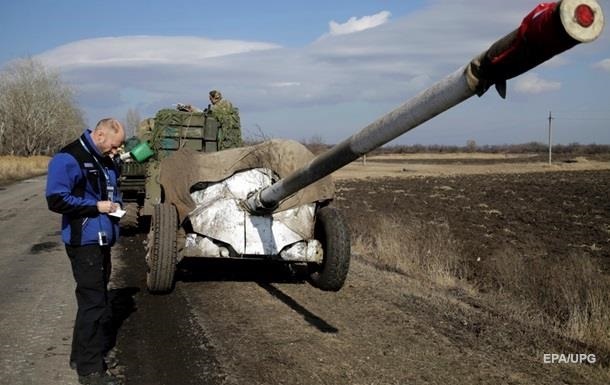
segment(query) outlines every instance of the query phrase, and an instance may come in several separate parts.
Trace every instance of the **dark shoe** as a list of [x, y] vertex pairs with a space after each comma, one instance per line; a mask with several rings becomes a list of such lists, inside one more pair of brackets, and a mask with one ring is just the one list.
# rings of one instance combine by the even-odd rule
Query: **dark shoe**
[[79, 376], [79, 383], [85, 385], [121, 385], [121, 382], [114, 376], [105, 372], [95, 372], [85, 376]]
[[[113, 369], [117, 367], [118, 365], [118, 360], [116, 357], [116, 353], [112, 350], [111, 349], [104, 357], [104, 362], [106, 366], [107, 369]], [[77, 365], [76, 361], [71, 360], [69, 365], [72, 370], [77, 370]]]
[[111, 350], [104, 356], [104, 360], [105, 364], [108, 369], [113, 369], [117, 367], [118, 365], [118, 360], [116, 356], [115, 350]]

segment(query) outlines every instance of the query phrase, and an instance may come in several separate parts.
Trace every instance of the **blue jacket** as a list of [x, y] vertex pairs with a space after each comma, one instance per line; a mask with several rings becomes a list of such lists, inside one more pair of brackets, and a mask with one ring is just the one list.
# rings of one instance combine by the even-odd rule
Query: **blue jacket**
[[99, 213], [97, 206], [98, 201], [110, 199], [122, 204], [118, 186], [118, 171], [110, 158], [101, 154], [95, 145], [91, 137], [91, 132], [87, 130], [80, 138], [69, 144], [57, 153], [49, 163], [46, 190], [46, 196], [49, 209], [62, 215], [62, 239], [64, 243], [74, 246], [99, 244], [99, 232], [105, 232], [109, 247], [113, 245], [118, 239], [119, 233], [119, 219], [109, 215]]

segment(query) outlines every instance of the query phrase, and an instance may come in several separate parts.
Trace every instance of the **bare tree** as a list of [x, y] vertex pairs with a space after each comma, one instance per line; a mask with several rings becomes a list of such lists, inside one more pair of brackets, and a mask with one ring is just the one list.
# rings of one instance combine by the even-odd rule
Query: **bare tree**
[[85, 126], [82, 113], [74, 101], [74, 93], [70, 87], [63, 83], [58, 72], [48, 70], [39, 62], [29, 57], [12, 62], [0, 73], [0, 154], [21, 155], [27, 156], [52, 153], [79, 134]]
[[139, 125], [142, 119], [137, 109], [129, 108], [126, 115], [126, 136], [129, 137], [136, 135]]
[[329, 148], [329, 145], [325, 144], [323, 139], [322, 136], [318, 135], [314, 135], [309, 138], [310, 139], [305, 140], [301, 140], [301, 143], [307, 147], [310, 151], [317, 155], [321, 153]]

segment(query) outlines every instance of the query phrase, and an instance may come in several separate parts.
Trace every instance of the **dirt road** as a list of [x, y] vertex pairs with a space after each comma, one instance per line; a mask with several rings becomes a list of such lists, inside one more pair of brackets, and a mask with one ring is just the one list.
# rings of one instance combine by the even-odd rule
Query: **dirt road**
[[[544, 364], [544, 353], [598, 353], [574, 350], [574, 345], [546, 330], [516, 323], [513, 319], [496, 311], [493, 304], [462, 290], [447, 290], [413, 277], [382, 271], [354, 257], [346, 286], [338, 293], [323, 293], [306, 284], [299, 275], [276, 265], [187, 261], [181, 268], [174, 293], [164, 296], [152, 296], [145, 291], [143, 234], [126, 234], [115, 252], [112, 295], [119, 328], [117, 347], [120, 366], [114, 370], [129, 384], [143, 385], [222, 384], [609, 384], [608, 361], [589, 364]], [[0, 247], [0, 384], [75, 384], [76, 377], [67, 364], [74, 307], [73, 283], [68, 262], [59, 243], [58, 227], [59, 217], [47, 211], [43, 197], [44, 179], [9, 186], [0, 193]]]
[[4, 385], [29, 384], [77, 384], [76, 377], [67, 365], [75, 310], [74, 287], [69, 263], [59, 238], [59, 217], [48, 211], [44, 197], [45, 178], [38, 178], [3, 187], [0, 193], [0, 383]]
[[[136, 296], [138, 310], [124, 322], [119, 343], [120, 359], [124, 364], [122, 371], [131, 384], [494, 384], [606, 384], [609, 378], [601, 367], [592, 369], [589, 365], [543, 364], [543, 353], [567, 352], [572, 347], [548, 331], [531, 329], [495, 312], [492, 305], [468, 296], [464, 291], [448, 292], [425, 284], [416, 279], [380, 270], [355, 259], [345, 288], [340, 293], [322, 293], [280, 267], [272, 265], [259, 266], [241, 263], [189, 263], [189, 273], [183, 273], [174, 292], [166, 297], [150, 296], [142, 290]], [[144, 283], [141, 277], [122, 277], [142, 289]], [[177, 375], [183, 376], [180, 383], [167, 380]]]

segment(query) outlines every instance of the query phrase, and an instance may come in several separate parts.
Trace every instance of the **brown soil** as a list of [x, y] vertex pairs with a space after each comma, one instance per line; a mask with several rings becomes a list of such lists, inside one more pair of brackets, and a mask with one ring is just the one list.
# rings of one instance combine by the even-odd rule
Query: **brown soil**
[[367, 217], [392, 213], [428, 221], [448, 222], [453, 235], [462, 242], [466, 260], [485, 259], [502, 250], [510, 249], [522, 254], [554, 258], [569, 257], [575, 254], [598, 259], [610, 270], [610, 170], [573, 172], [473, 175], [456, 175], [439, 178], [426, 177], [381, 179], [370, 180], [366, 183], [360, 180], [345, 180], [340, 182], [339, 205], [351, 223], [365, 223]]
[[[246, 384], [610, 384], [609, 355], [604, 349], [565, 338], [546, 325], [521, 321], [495, 301], [499, 298], [485, 292], [494, 287], [493, 277], [482, 277], [490, 286], [468, 291], [467, 286], [442, 287], [421, 276], [389, 272], [371, 265], [363, 256], [354, 256], [346, 285], [339, 293], [324, 293], [303, 282], [302, 276], [278, 265], [234, 262], [187, 261], [182, 264], [175, 291], [161, 301], [142, 290], [136, 297], [139, 311], [126, 320], [117, 348], [127, 383], [155, 385], [155, 375], [143, 375], [144, 370], [170, 373], [206, 367], [209, 383]], [[396, 175], [400, 178], [368, 178], [361, 165], [353, 163], [339, 177], [360, 179], [339, 179], [336, 204], [346, 216], [354, 233], [366, 231], [373, 218], [392, 215], [448, 223], [452, 235], [460, 242], [460, 252], [474, 279], [492, 257], [509, 253], [561, 260], [576, 256], [600, 261], [608, 277], [610, 254], [610, 172], [607, 164], [595, 164], [592, 171], [569, 171], [585, 161], [546, 168], [541, 165], [510, 164], [473, 166], [489, 170], [473, 176], [474, 170], [458, 171], [470, 165], [431, 165], [446, 170], [432, 177], [406, 175], [413, 165], [384, 162], [385, 174], [375, 168], [373, 175]], [[597, 364], [543, 364], [543, 353], [596, 353]], [[122, 258], [144, 258], [138, 245], [143, 235], [123, 238], [129, 255]], [[141, 277], [124, 280], [125, 285], [143, 287], [141, 264], [131, 269]], [[142, 325], [158, 331], [153, 336], [135, 332]], [[192, 373], [193, 383], [206, 383], [200, 373]], [[133, 349], [145, 343], [146, 349]], [[171, 342], [164, 333], [177, 339]], [[179, 324], [167, 324], [168, 318]], [[137, 363], [151, 361], [144, 367]]]

